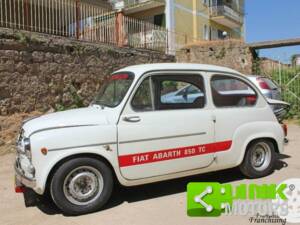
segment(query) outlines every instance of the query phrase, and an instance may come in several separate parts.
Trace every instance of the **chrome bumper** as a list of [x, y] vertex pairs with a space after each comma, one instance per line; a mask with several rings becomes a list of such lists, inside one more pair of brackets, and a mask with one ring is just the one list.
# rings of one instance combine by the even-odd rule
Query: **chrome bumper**
[[15, 185], [18, 186], [26, 186], [26, 187], [34, 189], [36, 187], [36, 183], [35, 179], [30, 179], [25, 177], [22, 173], [18, 167], [17, 162], [15, 165]]

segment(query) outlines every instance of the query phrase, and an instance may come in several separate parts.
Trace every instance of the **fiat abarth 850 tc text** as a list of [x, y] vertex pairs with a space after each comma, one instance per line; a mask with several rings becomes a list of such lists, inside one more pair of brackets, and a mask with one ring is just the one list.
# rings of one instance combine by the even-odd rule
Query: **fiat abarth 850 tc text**
[[244, 75], [228, 68], [196, 64], [174, 64], [152, 64], [127, 67], [112, 74], [107, 80], [94, 100], [89, 107], [48, 114], [24, 122], [17, 143], [17, 154], [15, 166], [16, 174], [16, 190], [32, 190], [40, 195], [48, 193], [59, 208], [67, 214], [81, 214], [101, 209], [111, 196], [114, 181], [118, 181], [121, 185], [132, 186], [213, 171], [221, 170], [238, 166], [244, 175], [251, 178], [266, 176], [274, 170], [275, 153], [283, 153], [284, 133], [265, 97]]

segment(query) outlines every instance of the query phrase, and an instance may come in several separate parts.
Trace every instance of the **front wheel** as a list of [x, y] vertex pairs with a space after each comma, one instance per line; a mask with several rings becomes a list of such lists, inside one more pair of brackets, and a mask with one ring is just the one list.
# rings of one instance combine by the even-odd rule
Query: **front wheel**
[[99, 160], [91, 158], [77, 158], [66, 162], [59, 167], [55, 172], [52, 178], [50, 186], [51, 197], [57, 206], [66, 214], [75, 215], [83, 214], [93, 212], [101, 209], [111, 196], [113, 185], [113, 177], [111, 169], [103, 162]]
[[274, 168], [275, 160], [275, 150], [274, 145], [271, 141], [263, 139], [259, 140], [257, 140], [252, 142], [248, 147], [243, 161], [240, 167], [241, 172], [246, 176], [250, 178], [257, 178], [261, 177], [266, 176], [273, 172]]

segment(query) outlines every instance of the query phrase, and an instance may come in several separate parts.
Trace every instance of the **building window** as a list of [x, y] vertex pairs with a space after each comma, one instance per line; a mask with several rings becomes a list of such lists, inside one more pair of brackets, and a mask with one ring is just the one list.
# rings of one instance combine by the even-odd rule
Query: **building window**
[[154, 24], [160, 26], [165, 27], [165, 14], [158, 14], [160, 15], [155, 15], [154, 18]]
[[222, 40], [226, 38], [229, 38], [230, 37], [230, 33], [228, 33], [228, 31], [226, 36], [224, 36], [224, 31], [214, 28], [212, 28], [210, 29], [211, 35], [211, 40]]
[[203, 0], [203, 5], [208, 6], [209, 6], [209, 4], [210, 0]]

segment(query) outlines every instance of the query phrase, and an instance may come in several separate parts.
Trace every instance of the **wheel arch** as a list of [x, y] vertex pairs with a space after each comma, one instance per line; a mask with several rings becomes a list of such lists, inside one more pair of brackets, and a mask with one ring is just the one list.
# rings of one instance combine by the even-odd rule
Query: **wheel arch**
[[261, 139], [266, 139], [272, 142], [274, 146], [276, 153], [283, 153], [283, 144], [284, 136], [283, 131], [281, 127], [278, 122], [268, 121], [257, 121], [255, 122], [247, 123], [241, 126], [234, 132], [233, 139], [233, 143], [235, 152], [238, 156], [235, 161], [234, 165], [237, 166], [241, 164], [246, 154], [249, 145], [255, 141]]
[[241, 156], [238, 161], [237, 166], [241, 164], [243, 161], [249, 148], [249, 145], [250, 147], [252, 143], [258, 140], [267, 140], [271, 141], [274, 146], [275, 151], [276, 153], [280, 153], [279, 149], [278, 144], [275, 138], [271, 136], [257, 136], [259, 137], [254, 137], [249, 139], [246, 143], [243, 151], [243, 155], [242, 153]]
[[77, 153], [79, 154], [70, 155], [63, 158], [56, 162], [54, 166], [53, 166], [48, 174], [45, 185], [45, 192], [49, 193], [49, 189], [51, 180], [55, 172], [63, 163], [73, 159], [86, 157], [87, 158], [91, 158], [96, 159], [103, 162], [112, 170], [114, 181], [118, 181], [116, 172], [114, 168], [110, 162], [109, 161], [109, 160], [102, 156], [98, 154], [92, 153]]
[[277, 140], [276, 142], [275, 138], [271, 137], [260, 137], [256, 138], [252, 139], [254, 140], [249, 141], [246, 147], [245, 153], [244, 154], [244, 158], [246, 153], [247, 152], [250, 145], [254, 142], [260, 140], [267, 140], [271, 142], [273, 144], [275, 152], [278, 153], [279, 153], [279, 150]]

